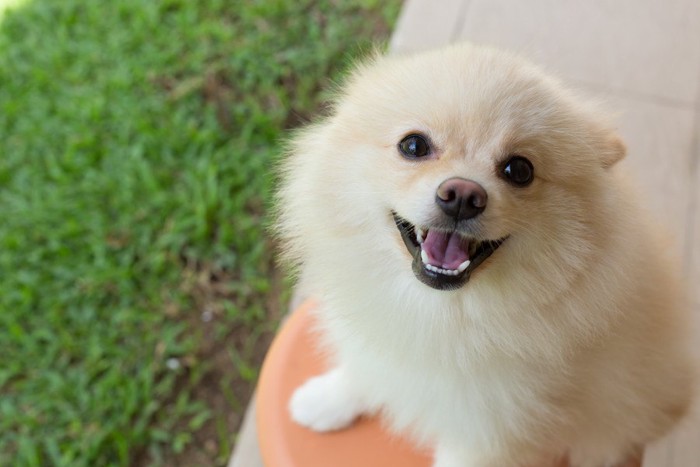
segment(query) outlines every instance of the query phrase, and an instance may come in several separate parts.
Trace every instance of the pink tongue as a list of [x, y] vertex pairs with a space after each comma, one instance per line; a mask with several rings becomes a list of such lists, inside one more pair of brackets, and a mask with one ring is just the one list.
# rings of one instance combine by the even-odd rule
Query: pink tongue
[[447, 233], [429, 230], [427, 236], [422, 245], [422, 249], [428, 254], [429, 263], [434, 266], [454, 270], [458, 268], [460, 264], [469, 259], [468, 251], [469, 241], [461, 238], [457, 233]]

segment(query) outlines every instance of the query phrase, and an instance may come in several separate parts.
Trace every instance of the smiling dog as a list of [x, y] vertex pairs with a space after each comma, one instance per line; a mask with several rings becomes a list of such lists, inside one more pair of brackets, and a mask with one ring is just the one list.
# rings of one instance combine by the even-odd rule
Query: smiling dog
[[626, 155], [624, 145], [601, 113], [529, 63], [503, 52], [465, 44], [411, 56], [377, 57], [355, 68], [327, 118], [297, 134], [286, 157], [278, 196], [279, 230], [288, 259], [300, 266], [305, 281], [313, 285], [323, 305], [318, 312], [324, 344], [333, 358], [333, 370], [306, 382], [290, 399], [293, 420], [316, 431], [341, 430], [362, 414], [380, 412], [393, 429], [435, 449], [435, 467], [496, 467], [544, 465], [566, 455], [576, 467], [613, 466], [639, 453], [643, 445], [667, 432], [687, 410], [692, 392], [692, 376], [686, 332], [687, 311], [677, 267], [636, 194], [628, 188], [616, 163]]

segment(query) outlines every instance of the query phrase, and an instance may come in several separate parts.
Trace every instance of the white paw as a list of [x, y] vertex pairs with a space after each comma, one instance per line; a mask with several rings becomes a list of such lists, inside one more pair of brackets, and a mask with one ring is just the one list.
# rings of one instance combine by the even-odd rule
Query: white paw
[[309, 379], [295, 391], [290, 400], [289, 407], [292, 419], [299, 424], [315, 431], [322, 432], [336, 430], [344, 428], [351, 424], [362, 412], [363, 407], [358, 397], [352, 394], [344, 375], [340, 369], [334, 369], [320, 376]]

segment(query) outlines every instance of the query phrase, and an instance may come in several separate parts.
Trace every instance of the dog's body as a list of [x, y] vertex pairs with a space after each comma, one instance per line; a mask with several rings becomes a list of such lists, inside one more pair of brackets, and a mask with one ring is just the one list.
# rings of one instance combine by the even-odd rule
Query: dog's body
[[691, 368], [687, 350], [684, 294], [668, 248], [614, 166], [624, 155], [624, 146], [599, 115], [533, 66], [501, 52], [464, 45], [410, 57], [382, 58], [357, 69], [327, 120], [299, 134], [287, 159], [279, 197], [280, 231], [291, 259], [302, 264], [304, 279], [316, 289], [323, 304], [319, 316], [325, 341], [335, 359], [335, 369], [306, 383], [294, 395], [289, 407], [296, 422], [320, 431], [343, 428], [361, 413], [381, 411], [391, 426], [435, 447], [435, 466], [490, 467], [541, 465], [568, 453], [574, 466], [591, 467], [614, 466], [669, 429], [687, 410], [691, 393]]

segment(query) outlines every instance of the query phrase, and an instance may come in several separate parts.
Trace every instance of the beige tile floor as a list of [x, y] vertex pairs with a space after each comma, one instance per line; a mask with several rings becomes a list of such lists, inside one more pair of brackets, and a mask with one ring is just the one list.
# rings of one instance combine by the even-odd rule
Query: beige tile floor
[[[643, 195], [660, 220], [666, 223], [677, 240], [693, 295], [695, 328], [700, 353], [700, 0], [528, 0], [408, 0], [404, 5], [391, 42], [391, 49], [396, 52], [410, 52], [465, 40], [499, 46], [520, 52], [591, 96], [604, 99], [610, 109], [619, 112], [619, 129], [628, 146], [628, 157], [624, 162], [638, 180]], [[647, 449], [644, 467], [700, 467], [700, 416], [690, 419], [676, 431]], [[254, 436], [255, 428], [250, 416], [240, 436], [236, 454], [232, 458], [231, 467], [253, 467], [261, 465]]]

